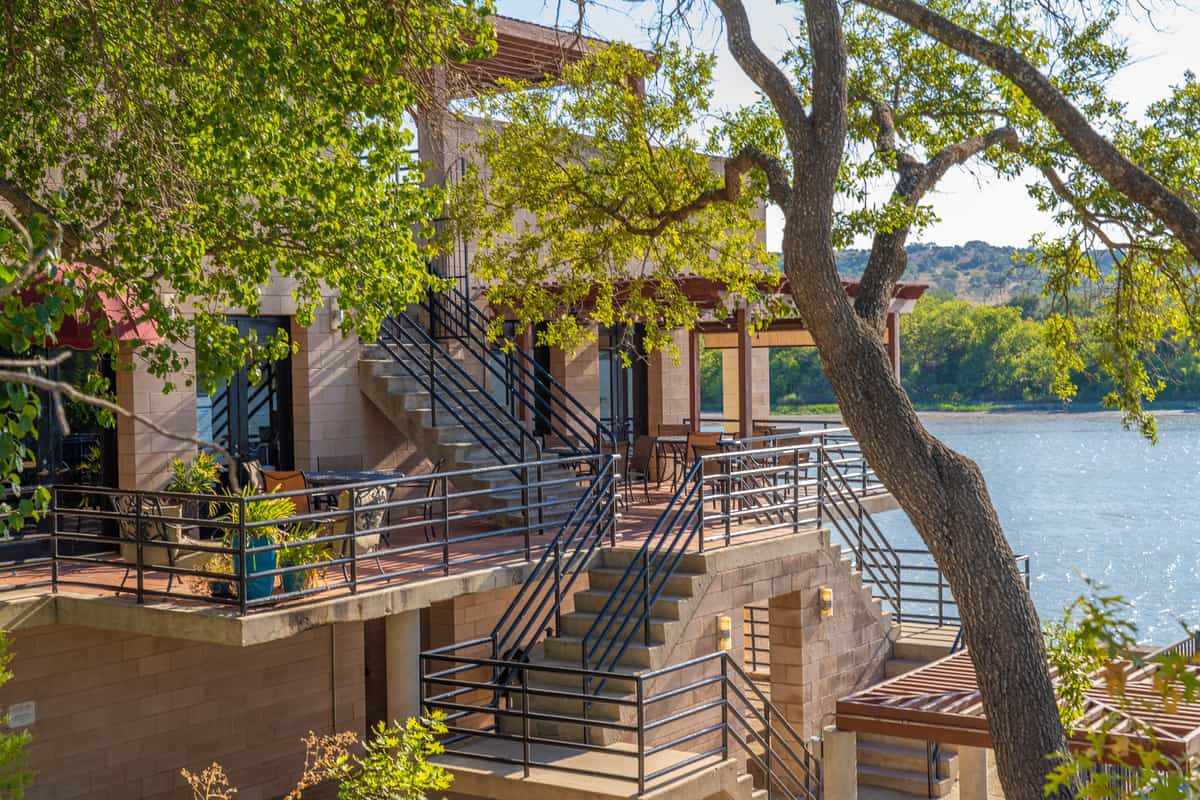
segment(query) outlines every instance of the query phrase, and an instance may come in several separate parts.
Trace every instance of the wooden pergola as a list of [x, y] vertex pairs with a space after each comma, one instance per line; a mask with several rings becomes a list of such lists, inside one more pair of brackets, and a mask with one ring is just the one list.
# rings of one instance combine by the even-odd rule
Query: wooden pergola
[[[814, 346], [814, 341], [803, 321], [797, 317], [775, 319], [766, 326], [751, 332], [749, 314], [744, 306], [738, 306], [729, 320], [704, 322], [689, 333], [689, 418], [694, 429], [698, 427], [700, 418], [700, 335], [704, 335], [704, 348], [709, 349], [735, 350], [737, 354], [738, 374], [738, 416], [739, 436], [750, 436], [753, 432], [752, 392], [754, 384], [752, 350], [757, 348]], [[899, 315], [910, 312], [928, 287], [921, 284], [897, 284], [886, 318], [885, 340], [893, 372], [899, 376]], [[682, 277], [676, 282], [691, 301], [707, 311], [725, 307], [725, 299], [719, 286], [706, 278]], [[780, 296], [791, 297], [789, 281], [785, 277], [776, 290]], [[858, 281], [842, 281], [849, 296], [854, 297], [858, 287]]]
[[[975, 671], [967, 651], [963, 650], [842, 699], [836, 705], [836, 722], [838, 730], [876, 734], [976, 748], [992, 748], [993, 742], [982, 703]], [[1097, 733], [1103, 724], [1118, 720], [1107, 729], [1110, 735], [1144, 747], [1152, 746], [1182, 765], [1200, 756], [1200, 703], [1183, 703], [1166, 710], [1154, 685], [1154, 665], [1127, 672], [1124, 693], [1127, 702], [1122, 703], [1112, 696], [1099, 678], [1086, 694], [1084, 714], [1069, 734], [1071, 748], [1080, 749], [1090, 746], [1089, 735]]]

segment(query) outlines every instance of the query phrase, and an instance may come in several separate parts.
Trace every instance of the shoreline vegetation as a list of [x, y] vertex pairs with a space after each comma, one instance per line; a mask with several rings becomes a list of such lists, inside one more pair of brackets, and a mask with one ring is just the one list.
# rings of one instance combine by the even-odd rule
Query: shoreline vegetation
[[[920, 299], [913, 312], [901, 318], [901, 382], [919, 412], [996, 412], [1033, 411], [1085, 413], [1110, 410], [1105, 401], [1117, 388], [1100, 367], [1106, 351], [1087, 333], [1091, 317], [1086, 309], [1080, 311], [1084, 334], [1079, 345], [1083, 368], [1069, 375], [1077, 391], [1070, 402], [1063, 402], [1054, 391], [1056, 360], [1046, 334], [1046, 300], [1036, 296], [1015, 297], [1000, 305], [988, 305], [931, 293]], [[814, 347], [789, 347], [770, 349], [770, 403], [772, 415], [826, 415], [838, 413], [833, 395]], [[1149, 366], [1152, 380], [1162, 381], [1155, 400], [1145, 404], [1148, 412], [1200, 410], [1200, 355], [1185, 342], [1166, 338], [1160, 343]], [[702, 412], [721, 414], [725, 353], [734, 358], [733, 351], [707, 350], [701, 356]]]

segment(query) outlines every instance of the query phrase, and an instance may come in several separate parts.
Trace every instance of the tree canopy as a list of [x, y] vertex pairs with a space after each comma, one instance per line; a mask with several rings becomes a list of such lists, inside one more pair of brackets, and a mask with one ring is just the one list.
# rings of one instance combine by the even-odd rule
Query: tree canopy
[[[570, 243], [571, 259], [552, 258], [552, 271], [529, 267], [558, 246], [530, 224], [493, 228], [479, 237], [491, 299], [507, 302], [526, 321], [559, 321], [550, 342], [579, 341], [580, 320], [636, 322], [696, 318], [668, 295], [651, 304], [619, 289], [629, 279], [721, 264], [727, 241], [743, 242], [745, 217], [718, 219], [716, 209], [748, 207], [753, 198], [778, 206], [784, 217], [782, 260], [795, 309], [809, 329], [845, 421], [881, 479], [906, 511], [947, 578], [964, 617], [964, 637], [977, 670], [1006, 797], [1041, 798], [1047, 760], [1066, 751], [1041, 630], [978, 467], [928, 433], [888, 364], [883, 329], [893, 290], [906, 271], [906, 239], [935, 217], [937, 183], [949, 170], [966, 164], [1014, 180], [1031, 166], [1041, 178], [1030, 189], [1067, 232], [1035, 241], [1056, 303], [1045, 327], [1059, 369], [1058, 393], [1070, 396], [1082, 329], [1070, 299], [1083, 283], [1107, 283], [1107, 304], [1087, 332], [1099, 345], [1097, 362], [1118, 388], [1107, 398], [1149, 437], [1156, 433], [1143, 405], [1157, 389], [1144, 366], [1167, 329], [1190, 341], [1197, 286], [1189, 267], [1200, 260], [1200, 222], [1195, 193], [1195, 93], [1190, 76], [1153, 110], [1150, 124], [1137, 124], [1106, 92], [1107, 81], [1129, 58], [1111, 27], [1123, 5], [1117, 0], [1080, 4], [1039, 0], [807, 0], [798, 6], [793, 51], [779, 61], [762, 51], [743, 0], [714, 0], [734, 62], [762, 93], [756, 102], [726, 114], [701, 137], [701, 117], [712, 119], [706, 57], [663, 46], [651, 61], [663, 64], [660, 86], [643, 97], [628, 76], [647, 76], [645, 56], [614, 47], [577, 66], [576, 75], [600, 78], [539, 101], [546, 87], [510, 87], [496, 107], [518, 124], [492, 132], [478, 154], [491, 184], [515, 187], [495, 209], [552, 221], [556, 240]], [[860, 235], [873, 242], [855, 297], [847, 298], [837, 271], [836, 252]], [[683, 171], [674, 147], [704, 140], [725, 162]], [[718, 271], [733, 298], [755, 282], [753, 261]], [[687, 249], [687, 230], [699, 219], [726, 224], [705, 228], [709, 250]], [[467, 184], [461, 206], [468, 217], [487, 207], [487, 191]], [[663, 27], [698, 4], [657, 4]], [[1097, 245], [1116, 262], [1108, 275], [1096, 274]], [[760, 313], [775, 313], [754, 291], [740, 299]], [[586, 289], [563, 278], [568, 269], [600, 285]], [[680, 109], [661, 118], [663, 132], [646, 123], [659, 108]], [[631, 253], [643, 255], [632, 275], [626, 266]], [[593, 92], [605, 102], [572, 102]], [[1070, 786], [1054, 785], [1051, 793], [1069, 795]], [[875, 201], [880, 184], [890, 197]]]
[[295, 297], [298, 323], [308, 325], [317, 306], [336, 294], [347, 331], [373, 337], [383, 315], [406, 306], [435, 284], [420, 237], [443, 206], [440, 193], [423, 187], [409, 112], [423, 101], [429, 71], [492, 53], [489, 1], [279, 3], [272, 0], [190, 0], [149, 6], [117, 0], [2, 0], [0, 7], [4, 67], [0, 77], [0, 305], [0, 353], [13, 357], [0, 400], [0, 479], [15, 489], [38, 407], [25, 370], [41, 347], [52, 347], [65, 318], [89, 320], [99, 353], [115, 354], [120, 343], [104, 304], [119, 303], [121, 322], [151, 322], [160, 340], [125, 342], [135, 360], [173, 385], [184, 366], [194, 367], [199, 380], [210, 386], [243, 366], [286, 354], [286, 336], [267, 341], [241, 338], [225, 316], [232, 308], [254, 315], [269, 281], [279, 281]]

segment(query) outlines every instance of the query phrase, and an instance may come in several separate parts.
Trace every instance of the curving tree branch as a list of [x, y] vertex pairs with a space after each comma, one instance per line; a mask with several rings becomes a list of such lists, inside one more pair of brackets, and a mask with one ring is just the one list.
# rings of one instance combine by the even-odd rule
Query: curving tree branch
[[858, 0], [864, 4], [889, 15], [932, 37], [948, 47], [1000, 72], [1021, 90], [1055, 128], [1079, 158], [1117, 190], [1144, 207], [1167, 226], [1196, 260], [1200, 262], [1200, 214], [1183, 199], [1127, 157], [1111, 142], [1093, 127], [1084, 114], [1039, 70], [1015, 49], [998, 44], [977, 33], [961, 26], [914, 0]]
[[[923, 163], [910, 154], [896, 149], [894, 125], [885, 104], [879, 103], [873, 106], [873, 116], [880, 127], [879, 139], [882, 145], [890, 146], [896, 154], [899, 177], [891, 200], [913, 210], [944, 176], [952, 166], [960, 165], [993, 146], [1016, 142], [1017, 134], [1011, 127], [1001, 127], [947, 146]], [[882, 331], [892, 295], [907, 266], [906, 244], [910, 228], [905, 226], [899, 229], [879, 232], [874, 236], [871, 253], [855, 296], [855, 312], [877, 330]]]
[[725, 21], [727, 43], [730, 51], [746, 75], [765, 93], [783, 122], [783, 126], [794, 154], [811, 146], [808, 136], [802, 136], [801, 131], [807, 131], [809, 121], [803, 100], [787, 74], [759, 48], [753, 37], [745, 7], [740, 0], [714, 0]]

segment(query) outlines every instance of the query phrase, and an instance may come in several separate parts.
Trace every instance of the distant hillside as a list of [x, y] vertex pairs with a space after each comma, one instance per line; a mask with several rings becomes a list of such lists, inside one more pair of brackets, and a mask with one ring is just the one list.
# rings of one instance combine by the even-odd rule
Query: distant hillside
[[[973, 241], [961, 246], [944, 246], [932, 244], [914, 244], [908, 246], [908, 268], [902, 280], [911, 283], [930, 284], [931, 290], [985, 303], [1002, 303], [1017, 295], [1041, 292], [1042, 273], [1013, 259], [1024, 251], [1011, 247], [997, 246], [979, 241]], [[869, 250], [850, 249], [838, 254], [839, 271], [845, 278], [856, 279], [860, 277], [869, 257]]]

